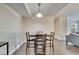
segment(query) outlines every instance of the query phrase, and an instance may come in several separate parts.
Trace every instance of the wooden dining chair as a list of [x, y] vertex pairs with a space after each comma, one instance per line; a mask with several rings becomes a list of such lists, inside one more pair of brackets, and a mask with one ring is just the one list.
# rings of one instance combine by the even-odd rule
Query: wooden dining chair
[[35, 45], [34, 49], [35, 55], [45, 55], [46, 53], [46, 33], [45, 35], [39, 34], [41, 35], [36, 35], [35, 43], [34, 47]]
[[[32, 41], [33, 43], [34, 41], [34, 37], [32, 40], [29, 33], [30, 32], [26, 32], [26, 38], [27, 44], [27, 48], [32, 46], [30, 46]], [[33, 45], [33, 44], [32, 43], [32, 45]]]
[[55, 33], [53, 32], [51, 32], [50, 37], [51, 41], [51, 45], [53, 48], [53, 53], [54, 51], [54, 45]]
[[50, 44], [49, 45], [49, 46], [46, 47], [53, 47], [53, 52], [54, 50], [54, 38], [55, 34], [56, 33], [52, 32], [49, 34], [50, 35], [46, 37], [46, 43], [47, 41], [46, 45]]

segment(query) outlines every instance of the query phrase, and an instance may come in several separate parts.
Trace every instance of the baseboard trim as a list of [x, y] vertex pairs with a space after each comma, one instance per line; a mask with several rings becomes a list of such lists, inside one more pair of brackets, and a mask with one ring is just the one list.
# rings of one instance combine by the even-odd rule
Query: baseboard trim
[[11, 55], [22, 46], [25, 42], [23, 42], [20, 44], [9, 53], [9, 55]]

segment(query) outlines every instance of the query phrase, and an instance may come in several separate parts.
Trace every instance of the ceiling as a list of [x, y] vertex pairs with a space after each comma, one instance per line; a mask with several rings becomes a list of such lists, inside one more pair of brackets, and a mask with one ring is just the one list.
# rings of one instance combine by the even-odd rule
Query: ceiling
[[[40, 6], [40, 12], [45, 16], [50, 16], [54, 15], [58, 12], [64, 7], [68, 4], [64, 3], [42, 3]], [[28, 3], [28, 5], [32, 14], [32, 15], [36, 15], [39, 11], [39, 7], [37, 3]]]
[[[34, 16], [38, 13], [39, 9], [38, 3], [6, 3], [6, 5], [7, 5], [17, 12], [19, 14], [22, 16]], [[42, 3], [40, 7], [40, 12], [45, 16], [52, 16], [56, 14], [68, 4], [66, 3]]]
[[28, 16], [28, 14], [24, 4], [22, 3], [6, 3], [6, 5], [7, 5], [15, 11], [22, 16]]
[[78, 17], [77, 16], [79, 17], [79, 3], [71, 3], [67, 5], [59, 12], [58, 12], [56, 16], [62, 15], [61, 16], [63, 15], [66, 16], [71, 16], [76, 17], [74, 16]]

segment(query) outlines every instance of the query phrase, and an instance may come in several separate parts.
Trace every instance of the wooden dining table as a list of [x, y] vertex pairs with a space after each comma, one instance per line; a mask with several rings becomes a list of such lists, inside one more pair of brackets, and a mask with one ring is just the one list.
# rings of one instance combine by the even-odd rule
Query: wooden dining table
[[[31, 34], [30, 37], [36, 37], [36, 35]], [[50, 35], [45, 35], [48, 37], [50, 37]]]
[[[30, 34], [29, 36], [29, 40], [26, 41], [29, 42], [33, 42], [34, 44], [33, 49], [34, 47], [34, 51], [36, 51], [36, 46], [39, 46], [35, 43], [41, 42], [45, 42], [45, 45], [44, 48], [46, 45], [47, 44], [49, 43], [46, 43], [48, 41], [50, 41], [50, 46], [51, 48], [51, 44], [52, 40], [50, 39], [51, 35], [50, 34], [42, 33], [37, 33], [35, 34]], [[46, 39], [45, 37], [46, 40], [39, 41], [38, 39], [42, 38], [41, 35], [45, 35]], [[43, 45], [41, 43], [38, 45]], [[32, 43], [27, 44], [30, 45]], [[47, 47], [49, 47], [48, 45]], [[54, 48], [53, 49], [54, 51]]]

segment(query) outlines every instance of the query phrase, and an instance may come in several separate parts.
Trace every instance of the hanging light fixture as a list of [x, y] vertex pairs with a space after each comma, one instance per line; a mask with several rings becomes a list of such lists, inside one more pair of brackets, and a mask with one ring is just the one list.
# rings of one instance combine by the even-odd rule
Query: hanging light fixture
[[38, 3], [39, 8], [39, 12], [37, 13], [36, 17], [43, 17], [43, 16], [40, 11], [40, 5], [42, 4]]

